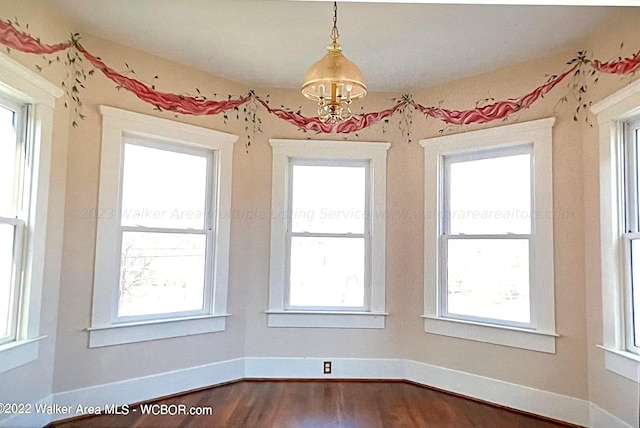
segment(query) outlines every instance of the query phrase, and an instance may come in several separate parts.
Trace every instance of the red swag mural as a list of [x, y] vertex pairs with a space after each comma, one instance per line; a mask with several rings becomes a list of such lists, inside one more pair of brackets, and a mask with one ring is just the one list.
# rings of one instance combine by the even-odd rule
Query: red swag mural
[[594, 69], [602, 73], [624, 75], [636, 73], [640, 67], [640, 51], [630, 57], [602, 63], [602, 62], [598, 60], [590, 61]]
[[114, 82], [119, 86], [133, 93], [140, 99], [164, 110], [172, 111], [177, 113], [193, 115], [213, 115], [230, 110], [248, 101], [250, 97], [244, 97], [234, 100], [221, 101], [207, 100], [197, 98], [158, 91], [152, 88], [148, 85], [135, 79], [123, 75], [114, 70], [106, 65], [102, 61], [85, 50], [83, 46], [77, 43], [76, 47], [92, 65], [98, 69], [108, 78]]
[[141, 100], [161, 109], [188, 115], [214, 115], [237, 108], [255, 98], [269, 113], [296, 126], [302, 130], [320, 133], [333, 133], [346, 134], [358, 132], [390, 117], [404, 107], [411, 106], [427, 116], [452, 125], [463, 125], [488, 122], [501, 119], [531, 106], [581, 66], [590, 67], [599, 73], [618, 75], [632, 75], [640, 69], [640, 51], [628, 57], [605, 62], [598, 60], [569, 61], [573, 66], [525, 95], [466, 110], [453, 110], [436, 107], [425, 106], [410, 100], [406, 97], [388, 109], [356, 115], [350, 119], [336, 124], [321, 121], [318, 117], [310, 117], [284, 109], [272, 108], [268, 103], [251, 92], [247, 96], [220, 101], [211, 100], [159, 91], [147, 84], [118, 72], [104, 63], [100, 58], [92, 54], [83, 47], [73, 35], [69, 41], [53, 45], [45, 44], [38, 39], [16, 28], [11, 21], [0, 20], [0, 43], [12, 49], [27, 53], [46, 55], [74, 48], [90, 63], [118, 86], [134, 94]]
[[8, 47], [25, 53], [44, 54], [50, 54], [65, 50], [72, 46], [72, 40], [54, 45], [49, 45], [41, 43], [40, 41], [25, 33], [16, 29], [10, 21], [0, 20], [0, 43]]
[[578, 65], [575, 66], [563, 73], [550, 80], [545, 84], [538, 87], [531, 92], [518, 98], [501, 101], [473, 109], [461, 111], [430, 107], [426, 107], [419, 104], [415, 104], [416, 108], [425, 114], [449, 124], [460, 125], [465, 125], [475, 123], [484, 123], [504, 118], [509, 115], [529, 107], [555, 87], [559, 83], [578, 68]]

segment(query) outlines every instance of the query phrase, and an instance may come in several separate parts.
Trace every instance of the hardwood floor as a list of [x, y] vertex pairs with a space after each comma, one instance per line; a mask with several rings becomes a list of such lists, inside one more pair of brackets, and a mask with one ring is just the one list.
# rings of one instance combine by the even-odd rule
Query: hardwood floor
[[[202, 408], [211, 407], [211, 414], [202, 416], [180, 415], [144, 415], [140, 404], [130, 407], [128, 415], [102, 415], [57, 422], [50, 425], [55, 428], [180, 427], [235, 428], [393, 428], [476, 428], [553, 428], [568, 426], [404, 382], [318, 381], [244, 381], [189, 393], [153, 402], [153, 404], [184, 405], [187, 413], [193, 407]], [[164, 408], [174, 413], [179, 408]], [[156, 405], [155, 410], [161, 411], [161, 407]]]

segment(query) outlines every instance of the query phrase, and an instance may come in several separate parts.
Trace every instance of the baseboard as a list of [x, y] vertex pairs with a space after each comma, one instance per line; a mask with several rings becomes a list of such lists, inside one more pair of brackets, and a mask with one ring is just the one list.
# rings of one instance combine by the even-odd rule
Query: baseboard
[[[370, 359], [348, 358], [244, 358], [245, 362], [244, 378], [309, 379], [380, 379], [399, 380], [404, 379], [403, 360], [399, 359]], [[324, 361], [332, 361], [332, 374], [323, 374], [323, 365]]]
[[30, 413], [26, 414], [17, 414], [5, 419], [0, 420], [0, 427], [13, 428], [23, 428], [43, 427], [53, 420], [50, 413], [37, 411], [42, 407], [46, 407], [52, 404], [54, 396], [53, 395], [49, 395], [42, 399], [41, 399], [34, 403], [30, 409]]
[[580, 399], [498, 380], [464, 372], [409, 360], [404, 360], [405, 379], [410, 381], [444, 390], [533, 414], [582, 426], [589, 426], [589, 402]]
[[[244, 374], [244, 359], [234, 359], [170, 372], [89, 387], [54, 394], [53, 403], [63, 406], [71, 406], [75, 410], [78, 405], [87, 406], [94, 406], [102, 408], [106, 406], [130, 404], [153, 399], [158, 397], [176, 394], [182, 392], [241, 379]], [[52, 420], [58, 420], [81, 415], [75, 414], [68, 415], [58, 414], [52, 416]]]
[[[319, 358], [241, 358], [149, 376], [58, 393], [48, 401], [63, 406], [99, 406], [136, 403], [187, 391], [247, 378], [308, 379], [362, 379], [405, 380], [462, 395], [529, 413], [573, 424], [598, 428], [633, 428], [608, 413], [584, 400], [481, 376], [410, 360], [393, 359]], [[42, 424], [24, 423], [0, 426], [41, 426], [52, 420], [57, 420], [77, 415], [54, 415]], [[332, 374], [323, 374], [323, 361], [332, 361]]]
[[630, 425], [618, 418], [592, 403], [590, 403], [589, 413], [590, 423], [590, 428], [634, 428]]

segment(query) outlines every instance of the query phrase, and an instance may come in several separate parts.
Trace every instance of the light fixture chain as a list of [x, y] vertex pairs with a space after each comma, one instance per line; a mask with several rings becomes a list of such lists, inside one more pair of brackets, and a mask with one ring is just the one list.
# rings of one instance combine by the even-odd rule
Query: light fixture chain
[[334, 2], [334, 8], [333, 27], [331, 33], [331, 38], [335, 43], [339, 37], [339, 33], [337, 27], [337, 2]]

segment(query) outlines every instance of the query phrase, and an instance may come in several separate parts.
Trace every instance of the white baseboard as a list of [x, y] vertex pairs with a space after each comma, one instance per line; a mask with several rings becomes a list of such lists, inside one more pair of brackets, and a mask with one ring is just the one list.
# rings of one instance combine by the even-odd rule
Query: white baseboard
[[588, 425], [592, 428], [634, 428], [625, 422], [592, 403], [590, 403], [589, 413], [590, 425]]
[[[130, 404], [195, 389], [247, 378], [336, 379], [371, 379], [406, 380], [467, 396], [499, 405], [575, 424], [597, 428], [634, 428], [587, 401], [563, 395], [450, 369], [410, 360], [394, 359], [318, 358], [240, 358], [196, 367], [58, 393], [41, 400], [45, 404], [56, 404], [62, 406], [97, 406]], [[44, 415], [30, 414], [1, 421], [0, 427], [27, 427], [42, 426], [51, 421], [76, 416], [67, 414]], [[323, 361], [332, 361], [332, 375], [323, 375]]]
[[[36, 410], [36, 403], [29, 409], [31, 413], [27, 414], [17, 414], [5, 419], [0, 420], [0, 427], [13, 428], [25, 428], [42, 427], [48, 424], [52, 420], [50, 415], [46, 413], [38, 413]], [[53, 395], [49, 395], [44, 398], [37, 401], [37, 405], [47, 406], [52, 404]]]
[[409, 360], [405, 360], [405, 379], [411, 381], [441, 389], [503, 406], [546, 417], [583, 426], [589, 426], [589, 402], [580, 399], [498, 380], [464, 372]]
[[[403, 366], [403, 359], [369, 359], [347, 358], [328, 358], [245, 358], [244, 378], [254, 378], [311, 379], [317, 378], [330, 379], [391, 379], [395, 380], [404, 379]], [[332, 361], [332, 374], [323, 374], [323, 361]]]
[[[78, 405], [103, 407], [105, 406], [130, 404], [195, 389], [241, 379], [244, 372], [244, 359], [234, 359], [170, 372], [89, 387], [54, 394], [54, 403], [64, 406], [71, 406], [75, 409]], [[53, 420], [57, 420], [75, 416], [76, 415], [53, 415]]]

